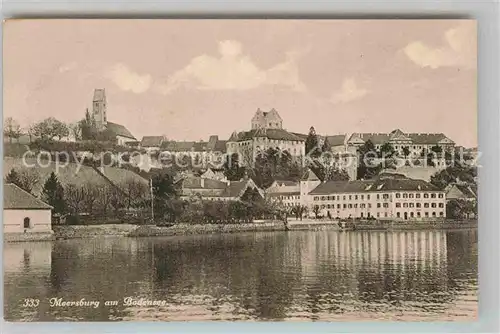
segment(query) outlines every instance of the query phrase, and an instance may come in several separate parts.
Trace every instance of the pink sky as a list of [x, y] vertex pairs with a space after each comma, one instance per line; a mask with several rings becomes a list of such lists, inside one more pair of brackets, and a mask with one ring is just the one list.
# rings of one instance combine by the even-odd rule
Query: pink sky
[[226, 140], [234, 130], [250, 129], [250, 120], [258, 107], [264, 110], [276, 108], [282, 117], [284, 127], [291, 131], [306, 133], [311, 125], [321, 134], [364, 132], [388, 132], [398, 127], [405, 132], [443, 132], [460, 146], [477, 146], [476, 25], [474, 20], [164, 20], [11, 20], [4, 25], [4, 117], [12, 116], [23, 126], [50, 116], [66, 122], [74, 122], [82, 118], [86, 108], [90, 108], [94, 88], [106, 88], [108, 103], [108, 120], [125, 125], [139, 140], [145, 135], [166, 135], [169, 139], [186, 140], [207, 140], [209, 135], [215, 134]]

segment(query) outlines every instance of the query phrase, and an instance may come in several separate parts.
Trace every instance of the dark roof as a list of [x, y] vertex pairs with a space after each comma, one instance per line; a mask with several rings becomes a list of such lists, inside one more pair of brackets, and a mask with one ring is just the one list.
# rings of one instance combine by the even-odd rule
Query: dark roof
[[300, 183], [299, 182], [291, 180], [275, 180], [276, 183], [281, 186], [296, 186]]
[[340, 146], [344, 145], [344, 143], [346, 135], [333, 135], [331, 136], [326, 136], [326, 139], [329, 145], [332, 146]]
[[[227, 185], [227, 183], [226, 182], [210, 179], [193, 176], [189, 177], [187, 177], [182, 180], [182, 188], [195, 189], [226, 189]], [[203, 181], [203, 185], [202, 187], [202, 183]]]
[[391, 137], [396, 136], [404, 136], [409, 138], [415, 144], [420, 144], [425, 145], [438, 143], [440, 141], [444, 139], [449, 139], [442, 133], [412, 133], [404, 134], [401, 130], [397, 129], [388, 134], [386, 133], [356, 133], [352, 134], [348, 141], [350, 141], [356, 138], [361, 138], [364, 142], [370, 140], [376, 145], [380, 145], [390, 141]]
[[95, 89], [94, 91], [93, 102], [100, 101], [105, 101], [105, 89]]
[[141, 146], [148, 147], [159, 147], [165, 138], [162, 136], [145, 136], [142, 138], [141, 145]]
[[9, 183], [4, 185], [4, 209], [52, 209], [52, 207], [14, 184]]
[[455, 186], [468, 198], [477, 198], [477, 189], [476, 187], [472, 187], [468, 185], [466, 185], [456, 184]]
[[283, 196], [296, 195], [300, 195], [300, 190], [296, 191], [282, 192], [268, 192], [268, 196], [273, 197]]
[[308, 134], [305, 134], [292, 132], [292, 134], [298, 137], [303, 139], [304, 141], [307, 140], [308, 136]]
[[136, 139], [126, 127], [120, 124], [109, 122], [107, 122], [107, 129], [117, 136], [120, 136], [136, 140]]
[[393, 177], [387, 177], [389, 176], [380, 177], [374, 180], [337, 181], [329, 181], [321, 184], [309, 193], [312, 195], [321, 194], [342, 193], [365, 192], [403, 191], [440, 191], [437, 187], [425, 181], [406, 178], [399, 176]]
[[262, 128], [264, 129], [254, 129], [249, 131], [241, 132], [235, 135], [234, 132], [229, 141], [243, 141], [250, 140], [255, 137], [264, 137], [270, 139], [276, 140], [295, 141], [304, 141], [304, 139], [298, 136], [283, 129], [268, 129]]
[[312, 170], [308, 169], [302, 174], [301, 180], [306, 181], [319, 181], [319, 179], [315, 173]]

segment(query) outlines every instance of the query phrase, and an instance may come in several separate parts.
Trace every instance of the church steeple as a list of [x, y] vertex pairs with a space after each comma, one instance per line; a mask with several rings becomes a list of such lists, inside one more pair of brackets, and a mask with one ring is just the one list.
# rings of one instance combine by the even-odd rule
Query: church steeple
[[106, 116], [107, 107], [105, 89], [95, 89], [94, 91], [92, 113], [95, 120], [97, 129], [102, 130], [106, 128], [107, 122], [107, 114]]

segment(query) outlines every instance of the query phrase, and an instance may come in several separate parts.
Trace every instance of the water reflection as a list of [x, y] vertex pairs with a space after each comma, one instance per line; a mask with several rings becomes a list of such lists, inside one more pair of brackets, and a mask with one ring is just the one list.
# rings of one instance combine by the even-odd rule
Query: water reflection
[[[10, 244], [6, 244], [4, 251], [5, 315], [8, 320], [216, 320], [339, 320], [376, 319], [421, 320], [474, 319], [477, 312], [477, 230], [448, 232], [438, 231], [398, 232], [339, 232], [335, 231], [254, 233], [141, 239], [117, 238]], [[59, 296], [65, 300], [101, 300], [100, 306], [94, 309], [86, 307], [50, 308], [47, 299]], [[124, 306], [122, 300], [127, 296], [152, 300], [166, 300], [166, 306]], [[23, 298], [39, 298], [41, 302], [38, 308], [22, 307]], [[103, 305], [105, 300], [119, 300], [116, 306]]]

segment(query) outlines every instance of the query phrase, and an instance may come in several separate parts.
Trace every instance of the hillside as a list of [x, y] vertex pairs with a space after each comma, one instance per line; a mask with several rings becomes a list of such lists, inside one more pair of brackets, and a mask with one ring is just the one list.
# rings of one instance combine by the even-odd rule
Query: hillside
[[[106, 167], [104, 172], [109, 181], [95, 170], [91, 167], [83, 166], [78, 171], [78, 165], [69, 163], [66, 167], [60, 167], [57, 172], [55, 163], [49, 163], [44, 160], [43, 165], [48, 164], [48, 167], [40, 167], [32, 168], [39, 174], [39, 182], [33, 187], [33, 192], [36, 196], [40, 194], [44, 183], [52, 172], [55, 172], [63, 186], [69, 184], [73, 184], [77, 186], [82, 186], [89, 183], [100, 185], [107, 185], [110, 181], [121, 188], [123, 188], [123, 185], [130, 180], [133, 180], [147, 185], [148, 181], [136, 174], [128, 170], [111, 167]], [[21, 158], [4, 157], [3, 161], [4, 165], [3, 173], [5, 178], [12, 168], [19, 170], [26, 169]], [[27, 159], [27, 163], [32, 164], [36, 164], [36, 159]]]

